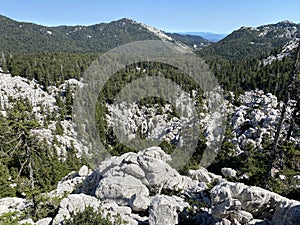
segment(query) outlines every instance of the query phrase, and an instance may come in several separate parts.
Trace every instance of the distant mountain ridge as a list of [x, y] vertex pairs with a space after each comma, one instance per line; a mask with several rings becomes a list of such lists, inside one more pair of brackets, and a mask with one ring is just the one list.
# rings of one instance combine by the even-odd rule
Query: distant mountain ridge
[[[185, 34], [168, 33], [142, 23], [126, 18], [108, 23], [101, 23], [89, 26], [65, 26], [49, 27], [32, 23], [20, 22], [11, 19], [0, 15], [0, 51], [7, 53], [18, 53], [22, 54], [27, 53], [52, 52], [81, 53], [93, 53], [104, 52], [126, 43], [142, 40], [161, 40], [173, 42], [185, 45], [197, 50], [200, 56], [219, 56], [230, 59], [247, 58], [259, 57], [263, 54], [270, 55], [270, 52], [281, 48], [290, 40], [300, 37], [300, 25], [289, 21], [283, 21], [275, 24], [265, 25], [256, 28], [250, 27], [243, 27], [233, 32], [220, 41], [213, 43], [211, 38], [216, 38], [215, 34], [199, 32], [194, 33], [198, 35]], [[218, 39], [224, 36], [217, 36]]]

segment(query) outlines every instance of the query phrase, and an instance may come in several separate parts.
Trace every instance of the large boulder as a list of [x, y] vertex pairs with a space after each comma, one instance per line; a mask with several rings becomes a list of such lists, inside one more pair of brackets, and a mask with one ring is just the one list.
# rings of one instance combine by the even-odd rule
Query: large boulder
[[158, 159], [152, 158], [148, 156], [146, 156], [142, 155], [138, 157], [138, 163], [145, 173], [145, 177], [147, 182], [147, 185], [151, 188], [149, 189], [156, 190], [165, 189], [176, 190], [183, 189], [189, 186], [193, 186], [194, 184], [193, 182], [190, 178], [182, 176], [173, 168], [167, 163]]
[[157, 195], [152, 199], [149, 211], [149, 224], [152, 225], [171, 225], [178, 224], [178, 212], [183, 211], [183, 209], [189, 206], [188, 204], [178, 197], [176, 198], [169, 196], [161, 195]]
[[100, 181], [95, 193], [96, 197], [100, 199], [111, 200], [112, 200], [120, 204], [127, 204], [128, 206], [130, 198], [135, 194], [138, 194], [143, 196], [147, 196], [149, 195], [149, 191], [145, 185], [138, 179], [132, 176], [128, 175], [123, 177], [121, 176], [112, 176], [106, 177], [104, 178]]
[[133, 210], [138, 212], [141, 211], [146, 211], [149, 207], [151, 202], [150, 199], [142, 195], [136, 194], [135, 194], [131, 197], [130, 202], [130, 206], [132, 209]]

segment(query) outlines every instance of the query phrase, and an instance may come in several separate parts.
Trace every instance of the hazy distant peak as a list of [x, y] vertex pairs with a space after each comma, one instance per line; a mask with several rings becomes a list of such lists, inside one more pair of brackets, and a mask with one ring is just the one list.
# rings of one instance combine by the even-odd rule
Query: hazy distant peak
[[216, 42], [221, 40], [227, 36], [227, 34], [222, 34], [207, 32], [184, 32], [186, 33], [182, 33], [180, 34], [185, 34], [190, 35], [199, 36], [208, 40], [212, 42]]

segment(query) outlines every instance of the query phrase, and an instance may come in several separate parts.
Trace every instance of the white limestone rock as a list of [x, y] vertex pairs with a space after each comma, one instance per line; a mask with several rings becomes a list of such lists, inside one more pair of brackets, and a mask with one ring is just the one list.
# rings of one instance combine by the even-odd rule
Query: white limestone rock
[[119, 157], [112, 157], [101, 163], [97, 170], [97, 172], [102, 179], [110, 177], [114, 180], [114, 177], [133, 177], [138, 180], [142, 182], [142, 184], [146, 186], [153, 191], [158, 192], [163, 189], [176, 190], [180, 190], [196, 185], [197, 182], [188, 177], [182, 176], [174, 169], [167, 163], [171, 158], [158, 147], [152, 147], [141, 151], [137, 153], [126, 153]]
[[299, 210], [300, 212], [300, 202], [296, 201], [290, 200], [272, 192], [256, 187], [247, 186], [240, 183], [224, 182], [214, 187], [211, 191], [212, 215], [217, 218], [232, 218], [231, 222], [236, 221], [242, 224], [246, 221], [251, 222], [252, 218], [272, 221], [272, 224], [278, 224], [294, 225], [298, 224], [300, 217]]
[[35, 225], [34, 221], [30, 218], [22, 220], [21, 221], [17, 223], [20, 225], [25, 224], [27, 225], [30, 224], [31, 225]]
[[49, 217], [48, 218], [44, 218], [37, 221], [36, 224], [37, 225], [50, 225], [53, 219]]
[[138, 223], [136, 219], [135, 220], [130, 207], [122, 206], [117, 205], [115, 202], [109, 202], [111, 203], [106, 203], [102, 205], [103, 215], [103, 217], [105, 217], [109, 216], [111, 222], [114, 224], [116, 219], [118, 216], [123, 220], [129, 225], [138, 225]]
[[[55, 197], [62, 197], [66, 194], [69, 194], [75, 192], [79, 192], [86, 193], [82, 189], [82, 185], [83, 187], [84, 183], [88, 177], [88, 176], [91, 172], [88, 167], [84, 165], [80, 168], [78, 173], [75, 171], [70, 172], [70, 173], [63, 178], [58, 184], [55, 190], [54, 190], [50, 192], [50, 196]], [[87, 193], [89, 194], [91, 194], [92, 193]]]
[[212, 180], [207, 169], [203, 168], [199, 168], [198, 170], [189, 170], [188, 172], [188, 176], [192, 178], [193, 180], [197, 180], [201, 182], [207, 183], [211, 183], [212, 181]]
[[142, 195], [138, 194], [135, 194], [131, 197], [130, 202], [130, 206], [132, 209], [133, 210], [138, 212], [141, 211], [146, 211], [150, 205], [150, 201], [149, 198], [146, 197]]
[[83, 166], [79, 169], [78, 175], [81, 177], [85, 177], [88, 176], [90, 172], [89, 168], [85, 165]]
[[27, 207], [29, 206], [26, 200], [27, 199], [12, 197], [6, 197], [8, 198], [4, 198], [0, 199], [0, 215], [2, 215], [4, 213], [13, 212], [18, 211], [16, 212], [22, 211]]
[[[265, 93], [259, 90], [244, 92], [239, 98], [240, 106], [235, 107], [232, 114], [232, 136], [233, 134], [232, 142], [235, 146], [236, 153], [239, 154], [246, 148], [252, 147], [261, 150], [266, 139], [270, 141], [274, 140], [277, 125], [280, 120], [283, 103], [278, 101], [276, 96], [275, 96], [270, 93]], [[287, 103], [285, 119], [290, 120], [292, 114], [293, 100]], [[283, 125], [280, 136], [280, 140], [285, 136], [289, 129], [289, 123], [283, 123]], [[300, 144], [300, 136], [294, 131], [291, 139], [294, 142]]]
[[237, 175], [237, 171], [231, 168], [222, 168], [221, 171], [224, 176], [224, 177], [229, 178], [235, 178]]
[[200, 167], [199, 169], [195, 170], [189, 170], [188, 172], [188, 176], [193, 180], [195, 180], [206, 183], [211, 183], [213, 181], [217, 181], [221, 182], [225, 179], [222, 178], [222, 176], [213, 174], [214, 173], [210, 173], [206, 168]]
[[152, 225], [171, 225], [178, 224], [178, 212], [182, 211], [184, 208], [189, 206], [188, 204], [183, 201], [178, 201], [178, 199], [176, 199], [170, 196], [160, 195], [156, 195], [158, 196], [153, 197], [151, 203], [149, 211], [149, 224]]
[[232, 223], [228, 220], [226, 219], [222, 219], [222, 221], [214, 223], [216, 224], [214, 225], [231, 225]]
[[123, 177], [119, 176], [112, 176], [106, 177], [104, 178], [100, 181], [95, 193], [96, 197], [100, 199], [113, 200], [118, 203], [121, 204], [129, 205], [129, 201], [133, 194], [139, 194], [146, 197], [149, 196], [149, 191], [147, 187], [139, 180], [132, 176], [128, 175]]

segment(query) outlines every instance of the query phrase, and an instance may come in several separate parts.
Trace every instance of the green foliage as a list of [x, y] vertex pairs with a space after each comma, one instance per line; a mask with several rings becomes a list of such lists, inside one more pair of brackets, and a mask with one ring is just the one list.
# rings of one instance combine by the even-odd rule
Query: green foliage
[[63, 135], [64, 131], [63, 127], [60, 121], [57, 121], [56, 124], [56, 129], [55, 134], [58, 135]]
[[2, 162], [2, 159], [0, 159], [0, 175], [1, 173], [0, 180], [0, 187], [1, 191], [0, 194], [0, 198], [15, 196], [16, 192], [16, 189], [10, 186], [11, 182], [9, 182], [9, 180], [11, 177], [10, 172], [6, 165]]
[[[0, 152], [1, 156], [0, 163], [1, 178], [0, 179], [1, 197], [14, 196], [19, 193], [25, 192], [27, 197], [30, 198], [36, 196], [40, 193], [52, 190], [57, 184], [59, 180], [73, 170], [77, 170], [82, 166], [83, 162], [77, 158], [76, 153], [73, 146], [67, 149], [67, 153], [65, 161], [62, 161], [58, 155], [55, 148], [48, 146], [47, 141], [41, 139], [31, 132], [34, 129], [42, 128], [41, 126], [35, 118], [30, 105], [26, 100], [18, 100], [13, 103], [13, 107], [8, 112], [7, 117], [0, 116]], [[17, 188], [11, 188], [9, 184], [17, 184]]]
[[69, 220], [65, 220], [64, 223], [64, 225], [111, 225], [117, 225], [128, 224], [120, 218], [120, 216], [115, 217], [114, 220], [115, 222], [113, 223], [109, 220], [110, 216], [104, 217], [103, 217], [101, 208], [97, 209], [99, 210], [94, 210], [93, 207], [86, 207], [84, 211], [83, 212], [71, 213], [71, 217]]
[[19, 218], [16, 212], [8, 212], [10, 213], [5, 213], [0, 216], [0, 225], [16, 225], [20, 224], [17, 222], [19, 222]]
[[31, 207], [26, 208], [24, 212], [25, 213], [27, 217], [29, 217], [33, 219], [33, 221], [37, 221], [41, 219], [49, 217], [53, 218], [57, 215], [60, 203], [62, 199], [63, 198], [53, 197], [48, 197], [47, 195], [41, 194], [39, 196], [38, 194], [35, 200], [36, 202], [36, 206], [35, 208]]

